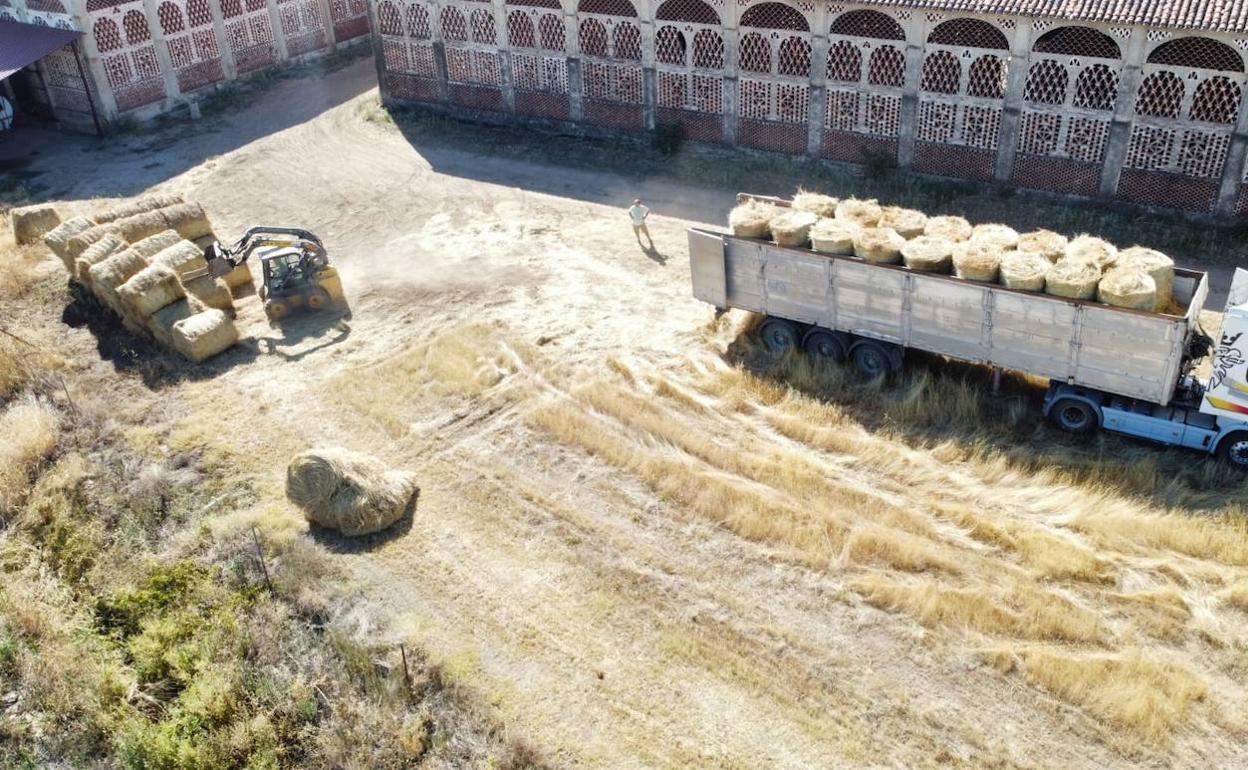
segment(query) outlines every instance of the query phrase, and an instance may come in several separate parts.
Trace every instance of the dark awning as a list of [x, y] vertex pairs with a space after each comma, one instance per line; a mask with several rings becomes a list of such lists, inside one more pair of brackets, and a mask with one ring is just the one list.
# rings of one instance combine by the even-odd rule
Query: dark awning
[[83, 34], [82, 32], [9, 21], [0, 21], [0, 80], [6, 79], [17, 71], [50, 53], [74, 41]]

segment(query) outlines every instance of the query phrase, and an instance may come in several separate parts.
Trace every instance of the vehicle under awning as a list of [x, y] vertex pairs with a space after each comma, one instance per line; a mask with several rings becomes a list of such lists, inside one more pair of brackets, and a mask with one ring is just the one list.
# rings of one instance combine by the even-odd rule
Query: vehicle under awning
[[[77, 42], [83, 35], [82, 31], [0, 20], [0, 93], [7, 93], [10, 99], [16, 98], [21, 113], [21, 101], [30, 101], [32, 90], [36, 95], [35, 103], [46, 102], [50, 98], [48, 84], [43, 83], [43, 74], [30, 66], [45, 57], [67, 47], [72, 55], [81, 86], [77, 100], [88, 108], [97, 133], [101, 130], [90, 88], [81, 60]], [[65, 86], [64, 80], [57, 85]], [[20, 72], [23, 76], [14, 78]]]

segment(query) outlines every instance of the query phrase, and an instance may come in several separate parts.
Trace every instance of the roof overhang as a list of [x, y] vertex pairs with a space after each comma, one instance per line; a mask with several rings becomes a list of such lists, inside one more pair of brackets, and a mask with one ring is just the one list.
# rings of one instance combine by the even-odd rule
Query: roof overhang
[[6, 79], [17, 71], [56, 50], [77, 40], [83, 33], [76, 30], [69, 30], [9, 21], [0, 21], [0, 81]]

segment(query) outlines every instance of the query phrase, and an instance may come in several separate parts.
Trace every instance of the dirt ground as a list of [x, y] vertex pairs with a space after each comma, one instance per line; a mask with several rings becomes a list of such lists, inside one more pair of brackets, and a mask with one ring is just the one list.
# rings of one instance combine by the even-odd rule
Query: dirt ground
[[[1195, 494], [1141, 496], [1118, 483], [1099, 484], [950, 450], [955, 439], [904, 441], [869, 415], [770, 392], [724, 361], [746, 319], [722, 319], [689, 295], [685, 227], [722, 221], [733, 191], [500, 157], [472, 144], [415, 143], [393, 127], [365, 119], [376, 87], [371, 60], [360, 60], [323, 79], [291, 79], [240, 111], [171, 139], [167, 132], [110, 141], [40, 133], [38, 154], [23, 173], [70, 207], [154, 188], [202, 201], [223, 238], [256, 223], [303, 225], [319, 233], [342, 271], [353, 315], [331, 323], [311, 316], [271, 329], [253, 299], [243, 303], [244, 345], [204, 367], [181, 367], [166, 355], [146, 363], [91, 328], [58, 326], [62, 297], [47, 303], [48, 334], [79, 369], [74, 382], [113, 403], [131, 441], [159, 453], [194, 446], [237, 456], [277, 506], [288, 456], [311, 444], [345, 445], [417, 471], [422, 488], [416, 515], [396, 532], [349, 544], [318, 533], [392, 620], [384, 634], [421, 644], [558, 764], [579, 767], [1242, 767], [1248, 764], [1248, 617], [1219, 598], [1248, 575], [1244, 549], [1185, 549], [1113, 523], [1188, 513], [1243, 535], [1197, 505]], [[922, 587], [985, 596], [1009, 584], [1091, 617], [1091, 632], [1024, 630], [1025, 608], [993, 627], [879, 597]], [[1039, 674], [1041, 657], [1120, 663], [1145, 657], [1159, 684], [1130, 696], [1149, 717], [1129, 714]], [[1038, 568], [1026, 549], [980, 538], [971, 520], [1006, 522], [1060, 550], [1063, 569]], [[653, 208], [654, 252], [636, 244], [621, 207], [639, 195]], [[1166, 592], [1180, 596], [1184, 608], [1168, 615], [1136, 599]], [[782, 527], [767, 504], [825, 517], [815, 530], [797, 514]], [[682, 469], [721, 496], [690, 494], [673, 469]], [[816, 408], [837, 412], [822, 434], [804, 430]], [[1094, 562], [1087, 576], [1062, 571], [1079, 558]], [[906, 561], [897, 551], [921, 541], [922, 555]], [[1161, 467], [1198, 460], [1166, 452]], [[1191, 697], [1175, 693], [1191, 675]]]

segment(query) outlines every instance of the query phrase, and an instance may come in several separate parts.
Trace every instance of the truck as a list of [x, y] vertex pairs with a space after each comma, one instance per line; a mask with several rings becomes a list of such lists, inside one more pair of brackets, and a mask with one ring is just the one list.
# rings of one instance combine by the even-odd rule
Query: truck
[[[1236, 270], [1207, 383], [1199, 382], [1192, 372], [1215, 346], [1198, 321], [1210, 288], [1205, 272], [1176, 268], [1173, 293], [1180, 313], [1142, 311], [970, 281], [953, 276], [912, 270], [902, 265], [878, 264], [698, 227], [687, 230], [693, 295], [721, 311], [737, 308], [764, 316], [758, 331], [765, 346], [773, 352], [801, 350], [818, 361], [850, 363], [868, 377], [884, 376], [901, 368], [908, 349], [991, 367], [996, 385], [1004, 369], [1048, 379], [1042, 414], [1063, 431], [1082, 435], [1102, 430], [1203, 452], [1244, 471], [1248, 465], [1248, 271]], [[785, 208], [790, 202], [779, 198], [740, 194], [737, 200], [757, 199]]]

